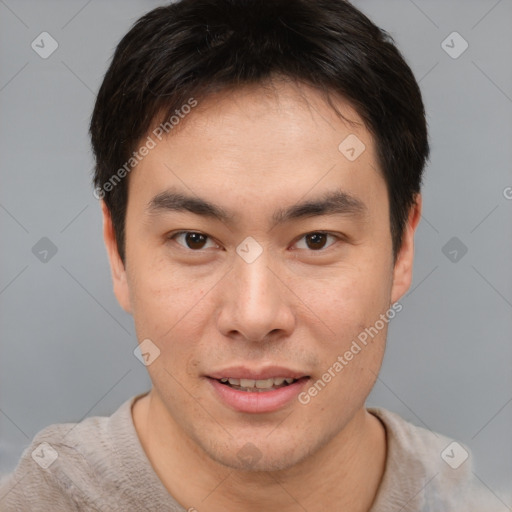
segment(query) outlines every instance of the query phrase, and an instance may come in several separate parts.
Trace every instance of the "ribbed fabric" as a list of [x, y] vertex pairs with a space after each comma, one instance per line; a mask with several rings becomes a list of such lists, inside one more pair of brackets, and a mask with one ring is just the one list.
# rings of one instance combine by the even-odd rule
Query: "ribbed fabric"
[[[141, 445], [134, 427], [131, 411], [132, 403], [141, 395], [137, 395], [124, 402], [110, 417], [90, 417], [78, 423], [54, 424], [40, 431], [23, 454], [14, 472], [3, 479], [0, 485], [0, 512], [131, 511], [186, 512], [167, 491], [154, 471]], [[371, 512], [499, 512], [503, 506], [488, 490], [478, 490], [468, 459], [457, 469], [452, 469], [441, 457], [441, 452], [451, 443], [450, 439], [408, 423], [399, 416], [381, 408], [369, 408], [370, 412], [380, 419], [386, 429], [388, 444], [388, 454], [384, 476]], [[57, 453], [57, 458], [45, 469], [33, 459], [49, 462]]]
[[[470, 450], [463, 443], [458, 443], [459, 447], [452, 445], [453, 440], [435, 432], [414, 425], [406, 421], [398, 415], [382, 408], [368, 408], [368, 411], [380, 419], [386, 429], [388, 452], [385, 470], [378, 493], [370, 512], [505, 512], [507, 508], [490, 489], [485, 488], [474, 475]], [[454, 470], [445, 460], [450, 460], [453, 466], [462, 451], [468, 452], [468, 458]], [[444, 453], [445, 459], [440, 455]]]

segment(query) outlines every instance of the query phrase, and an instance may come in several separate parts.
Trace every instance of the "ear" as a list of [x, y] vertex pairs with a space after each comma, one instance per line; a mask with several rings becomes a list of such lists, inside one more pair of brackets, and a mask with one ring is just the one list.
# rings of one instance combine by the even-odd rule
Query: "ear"
[[391, 297], [392, 303], [398, 301], [407, 291], [411, 285], [413, 272], [414, 248], [414, 234], [421, 218], [422, 204], [422, 196], [417, 194], [413, 205], [410, 210], [402, 239], [402, 244], [397, 256], [394, 267], [393, 276], [393, 281]]
[[110, 211], [102, 199], [101, 204], [103, 220], [103, 232], [104, 242], [106, 247], [110, 265], [113, 283], [113, 287], [114, 293], [121, 307], [128, 313], [132, 313], [129, 289], [125, 267], [119, 255], [118, 247], [113, 226]]

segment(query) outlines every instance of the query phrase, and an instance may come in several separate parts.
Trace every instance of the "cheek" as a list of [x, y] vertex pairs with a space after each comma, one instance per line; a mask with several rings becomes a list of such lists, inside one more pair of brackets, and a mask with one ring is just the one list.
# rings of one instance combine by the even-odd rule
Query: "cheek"
[[174, 268], [162, 259], [147, 263], [141, 258], [134, 267], [135, 271], [130, 273], [129, 284], [133, 307], [133, 313], [138, 339], [150, 338], [157, 344], [162, 352], [190, 346], [200, 326], [199, 318], [209, 318], [205, 309], [207, 303], [204, 299], [208, 291], [215, 283], [212, 276], [205, 278], [194, 275], [193, 270], [184, 271]]
[[295, 290], [297, 294], [310, 309], [317, 319], [312, 325], [318, 324], [320, 320], [328, 336], [336, 346], [354, 336], [373, 323], [388, 309], [390, 301], [392, 275], [386, 263], [382, 263], [377, 257], [365, 259], [362, 256], [357, 264], [345, 264], [329, 271], [329, 275], [318, 276], [312, 276], [308, 279], [297, 280], [295, 284]]
[[138, 340], [149, 338], [160, 350], [159, 356], [147, 369], [151, 379], [160, 392], [173, 397], [174, 408], [178, 409], [183, 406], [187, 405], [184, 399], [182, 386], [186, 383], [188, 392], [194, 395], [196, 383], [192, 377], [197, 377], [197, 360], [193, 358], [198, 349], [198, 341], [203, 338], [204, 323], [210, 316], [206, 310], [207, 304], [203, 299], [205, 292], [202, 286], [184, 283], [182, 279], [168, 276], [166, 272], [153, 271], [149, 268], [134, 279], [132, 285], [137, 298], [134, 304], [133, 313]]
[[[311, 336], [311, 343], [315, 343], [315, 351], [320, 357], [318, 372], [304, 398], [320, 414], [331, 414], [333, 422], [340, 421], [363, 404], [374, 384], [382, 363], [389, 320], [383, 322], [381, 315], [385, 315], [390, 309], [390, 279], [376, 265], [370, 273], [370, 266], [366, 265], [364, 273], [357, 267], [347, 271], [337, 279], [310, 288], [311, 309], [315, 311], [324, 323]], [[310, 329], [316, 323], [310, 322]]]

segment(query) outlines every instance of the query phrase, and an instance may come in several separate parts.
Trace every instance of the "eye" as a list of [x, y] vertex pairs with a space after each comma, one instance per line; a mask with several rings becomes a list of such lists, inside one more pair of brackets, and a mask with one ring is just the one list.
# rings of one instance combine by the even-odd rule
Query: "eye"
[[[199, 232], [189, 231], [180, 231], [169, 236], [168, 238], [175, 241], [184, 248], [197, 252], [205, 249], [218, 247], [209, 236]], [[305, 249], [313, 251], [320, 251], [329, 247], [341, 238], [330, 233], [318, 231], [319, 232], [313, 232], [303, 235], [294, 246], [299, 249]], [[331, 239], [331, 243], [328, 244], [329, 239]]]
[[[201, 250], [207, 248], [207, 242], [210, 238], [208, 236], [198, 232], [188, 231], [182, 231], [170, 236], [169, 235], [169, 239], [176, 240], [179, 244], [187, 249], [190, 249], [196, 251]], [[212, 241], [212, 247], [218, 246]], [[182, 242], [178, 241], [182, 239]]]
[[[334, 239], [334, 242], [340, 238], [329, 233], [323, 232], [313, 232], [305, 235], [296, 244], [297, 248], [302, 249], [309, 249], [314, 251], [318, 251], [324, 249], [326, 245], [328, 238]], [[305, 240], [305, 244], [301, 247], [299, 245], [301, 240]], [[329, 248], [332, 243], [327, 246]]]

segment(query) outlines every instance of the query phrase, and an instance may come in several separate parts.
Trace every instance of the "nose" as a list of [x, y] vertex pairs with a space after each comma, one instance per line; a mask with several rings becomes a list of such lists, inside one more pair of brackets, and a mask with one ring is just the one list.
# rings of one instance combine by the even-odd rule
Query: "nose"
[[224, 336], [254, 342], [260, 342], [288, 336], [293, 332], [296, 320], [293, 309], [293, 294], [286, 286], [285, 277], [277, 271], [267, 251], [264, 251], [258, 258], [250, 263], [237, 256], [232, 270], [223, 284], [221, 309], [218, 319], [218, 328]]

